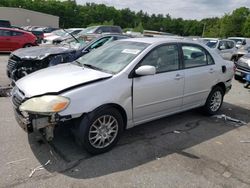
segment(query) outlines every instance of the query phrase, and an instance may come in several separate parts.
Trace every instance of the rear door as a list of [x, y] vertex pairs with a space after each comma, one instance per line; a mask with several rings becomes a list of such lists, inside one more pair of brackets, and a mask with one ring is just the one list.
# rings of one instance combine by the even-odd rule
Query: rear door
[[210, 91], [212, 87], [216, 82], [218, 71], [216, 70], [216, 66], [212, 57], [206, 49], [201, 46], [197, 44], [182, 44], [182, 48], [184, 59], [185, 81], [183, 101], [183, 110], [188, 109], [200, 106], [204, 104]]
[[23, 41], [28, 39], [25, 39], [24, 34], [23, 32], [15, 31], [11, 31], [11, 36], [12, 50], [15, 50], [23, 47], [25, 43], [25, 41]]
[[135, 124], [137, 124], [163, 116], [172, 113], [176, 112], [180, 110], [182, 105], [182, 101], [184, 84], [184, 70], [180, 70], [180, 56], [179, 49], [177, 44], [165, 44], [155, 48], [149, 52], [137, 66], [150, 65], [156, 67], [156, 74], [154, 75], [145, 76], [137, 77], [133, 78], [133, 115]]

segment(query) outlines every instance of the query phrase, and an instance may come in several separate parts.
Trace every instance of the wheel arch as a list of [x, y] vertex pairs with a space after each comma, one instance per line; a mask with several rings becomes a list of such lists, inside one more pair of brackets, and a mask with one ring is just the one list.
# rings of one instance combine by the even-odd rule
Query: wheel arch
[[221, 87], [225, 95], [226, 91], [226, 87], [224, 83], [222, 82], [220, 82], [218, 83], [212, 87], [212, 89], [216, 87]]
[[28, 45], [33, 46], [33, 44], [31, 43], [26, 43], [23, 45], [23, 49], [24, 48]]
[[127, 125], [127, 114], [123, 107], [115, 103], [107, 103], [109, 104], [104, 104], [100, 106], [93, 110], [93, 111], [97, 111], [102, 109], [105, 108], [112, 107], [119, 111], [120, 115], [121, 114], [123, 121], [124, 125], [124, 129], [126, 129]]

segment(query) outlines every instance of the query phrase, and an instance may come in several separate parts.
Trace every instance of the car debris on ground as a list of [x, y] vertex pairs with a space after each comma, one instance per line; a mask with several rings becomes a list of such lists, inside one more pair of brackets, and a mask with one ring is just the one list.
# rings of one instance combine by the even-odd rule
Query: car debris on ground
[[49, 160], [43, 165], [37, 166], [37, 167], [33, 169], [29, 175], [29, 178], [31, 178], [35, 172], [39, 170], [43, 170], [45, 166], [47, 166], [50, 162], [50, 160]]
[[222, 115], [214, 115], [213, 117], [220, 119], [224, 119], [226, 122], [227, 120], [230, 121], [237, 123], [241, 125], [246, 125], [247, 123], [241, 120], [236, 119], [231, 117], [224, 114], [220, 114]]

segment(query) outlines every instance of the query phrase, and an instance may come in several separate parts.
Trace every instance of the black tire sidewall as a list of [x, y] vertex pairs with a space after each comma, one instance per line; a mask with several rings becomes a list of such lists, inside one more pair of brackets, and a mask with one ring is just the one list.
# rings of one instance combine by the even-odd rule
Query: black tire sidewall
[[234, 75], [234, 79], [240, 81], [244, 80], [243, 79], [241, 76], [236, 75]]
[[[108, 151], [114, 147], [118, 141], [124, 128], [124, 125], [122, 117], [118, 110], [114, 109], [116, 108], [109, 107], [105, 107], [96, 110], [84, 116], [82, 120], [79, 125], [78, 138], [80, 141], [82, 145], [89, 153], [94, 154], [98, 154], [103, 153]], [[109, 115], [114, 116], [118, 123], [118, 133], [116, 137], [112, 143], [108, 146], [104, 148], [101, 148], [101, 149], [93, 147], [90, 143], [89, 138], [89, 131], [92, 124], [98, 117], [102, 116], [105, 115]]]
[[22, 47], [24, 48], [28, 48], [34, 46], [31, 44], [26, 44]]
[[[220, 109], [223, 103], [224, 96], [224, 92], [222, 88], [218, 86], [215, 86], [210, 93], [206, 101], [206, 103], [204, 107], [204, 109], [205, 113], [209, 115], [213, 115], [217, 113]], [[222, 97], [222, 98], [220, 106], [217, 111], [212, 111], [210, 107], [211, 99], [215, 92], [217, 92], [218, 91], [221, 93]]]

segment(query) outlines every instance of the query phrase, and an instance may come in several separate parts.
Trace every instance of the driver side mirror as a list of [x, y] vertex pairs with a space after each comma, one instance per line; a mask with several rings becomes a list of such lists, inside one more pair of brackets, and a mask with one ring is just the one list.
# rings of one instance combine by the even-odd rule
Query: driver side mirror
[[156, 68], [154, 66], [148, 65], [145, 65], [141, 66], [135, 70], [136, 75], [142, 76], [153, 75], [156, 73]]

